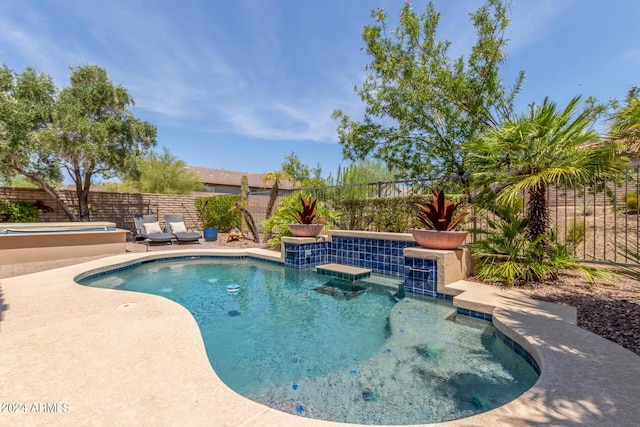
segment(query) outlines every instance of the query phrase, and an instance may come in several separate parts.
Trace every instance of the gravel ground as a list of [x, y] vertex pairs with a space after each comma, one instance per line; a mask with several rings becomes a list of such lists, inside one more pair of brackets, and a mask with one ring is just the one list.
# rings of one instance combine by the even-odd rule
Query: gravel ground
[[618, 344], [640, 355], [640, 282], [623, 276], [616, 276], [608, 283], [593, 285], [575, 272], [560, 274], [559, 281], [530, 285], [523, 287], [536, 299], [577, 307], [578, 322], [579, 326]]

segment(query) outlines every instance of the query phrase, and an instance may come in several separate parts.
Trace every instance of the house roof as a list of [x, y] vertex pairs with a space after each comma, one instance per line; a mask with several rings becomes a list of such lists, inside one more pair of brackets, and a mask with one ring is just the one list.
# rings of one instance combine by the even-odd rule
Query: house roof
[[605, 144], [613, 143], [618, 146], [616, 148], [617, 154], [625, 156], [629, 161], [629, 167], [635, 167], [640, 165], [640, 140], [636, 138], [637, 139], [618, 138], [610, 139], [602, 139], [598, 141], [581, 145], [579, 149], [587, 149], [596, 148]]
[[[271, 188], [271, 185], [265, 185], [264, 180], [265, 174], [261, 174], [246, 172], [235, 171], [192, 166], [185, 166], [185, 168], [199, 176], [204, 185], [217, 185], [240, 186], [241, 182], [242, 176], [247, 176], [248, 182], [250, 188]], [[293, 184], [287, 180], [282, 180], [279, 184], [279, 188], [285, 190], [289, 190], [293, 188]]]
[[635, 139], [623, 138], [606, 138], [597, 141], [581, 145], [579, 148], [584, 149], [588, 149], [595, 148], [601, 146], [605, 144], [613, 143], [617, 145], [617, 153], [626, 156], [630, 158], [636, 158], [640, 157], [640, 140]]

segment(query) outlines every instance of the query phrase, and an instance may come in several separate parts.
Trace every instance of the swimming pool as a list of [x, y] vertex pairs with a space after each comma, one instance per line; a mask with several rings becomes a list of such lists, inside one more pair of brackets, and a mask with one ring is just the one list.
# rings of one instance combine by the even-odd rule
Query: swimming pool
[[[457, 315], [449, 302], [407, 298], [397, 303], [390, 297], [395, 289], [380, 286], [378, 278], [364, 283], [365, 292], [357, 295], [341, 292], [330, 295], [314, 290], [328, 282], [328, 278], [309, 271], [292, 270], [273, 264], [244, 259], [196, 259], [191, 260], [155, 261], [85, 279], [81, 283], [98, 287], [124, 289], [161, 295], [180, 303], [192, 313], [200, 327], [211, 364], [220, 378], [233, 389], [251, 399], [284, 411], [320, 419], [367, 424], [413, 424], [457, 419], [495, 408], [519, 396], [535, 382], [537, 376], [531, 367], [496, 338], [490, 323]], [[238, 293], [230, 295], [225, 287], [231, 284], [241, 286]]]

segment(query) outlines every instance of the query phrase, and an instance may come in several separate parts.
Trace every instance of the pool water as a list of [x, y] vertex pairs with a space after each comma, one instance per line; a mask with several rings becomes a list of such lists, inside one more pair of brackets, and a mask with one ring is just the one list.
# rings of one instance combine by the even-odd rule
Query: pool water
[[[351, 292], [344, 284], [310, 271], [288, 269], [277, 265], [244, 259], [220, 259], [153, 262], [83, 280], [82, 284], [157, 294], [178, 302], [191, 312], [199, 325], [211, 364], [219, 377], [232, 389], [248, 398], [283, 411], [319, 419], [366, 424], [411, 424], [447, 421], [486, 411], [511, 401], [531, 387], [538, 378], [534, 370], [496, 337], [489, 322], [456, 315], [451, 303], [428, 299], [406, 298], [397, 303], [391, 296], [396, 289], [380, 285], [377, 278], [358, 282], [365, 292]], [[239, 285], [238, 293], [227, 292], [227, 285]]]

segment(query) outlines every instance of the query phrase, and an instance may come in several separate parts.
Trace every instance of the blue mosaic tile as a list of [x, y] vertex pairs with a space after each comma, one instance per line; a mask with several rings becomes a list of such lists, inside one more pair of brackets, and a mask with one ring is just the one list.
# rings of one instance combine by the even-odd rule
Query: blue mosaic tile
[[324, 242], [318, 242], [320, 243], [300, 244], [302, 245], [287, 243], [284, 245], [285, 255], [285, 266], [296, 269], [311, 268], [321, 264], [325, 264], [329, 262], [329, 250], [328, 243]]
[[524, 348], [507, 336], [500, 331], [496, 329], [494, 334], [500, 339], [510, 348], [517, 354], [525, 360], [534, 370], [540, 376], [541, 371], [539, 366], [531, 354], [527, 351]]
[[[401, 249], [402, 242], [377, 239], [350, 237], [334, 237], [327, 250], [327, 262], [336, 263], [370, 269], [376, 273], [398, 277], [403, 277], [405, 272], [404, 265], [404, 260]], [[304, 266], [304, 263], [297, 263], [295, 264]], [[316, 264], [314, 259], [310, 264]], [[288, 263], [287, 265], [294, 265], [294, 263]]]
[[[312, 256], [310, 260], [304, 256], [305, 245], [285, 244], [285, 265], [294, 268], [310, 268], [325, 263], [336, 263], [370, 269], [375, 273], [398, 277], [406, 277], [409, 266], [420, 268], [434, 268], [435, 262], [431, 260], [415, 260], [408, 264], [403, 255], [403, 249], [407, 247], [416, 246], [415, 242], [339, 236], [335, 236], [330, 243], [324, 242], [311, 244], [323, 248], [318, 252], [312, 250]], [[429, 286], [435, 289], [436, 273], [434, 272], [432, 276], [426, 280], [430, 281]]]
[[409, 292], [427, 296], [441, 298], [437, 292], [437, 265], [434, 260], [430, 260], [414, 258], [405, 258], [404, 266], [405, 288]]
[[482, 320], [492, 321], [492, 315], [490, 314], [485, 313], [462, 308], [458, 307], [457, 309], [457, 313]]
[[437, 298], [437, 293], [434, 291], [416, 288], [408, 289], [405, 285], [405, 291], [409, 293], [413, 293], [413, 294], [422, 296], [426, 297]]

